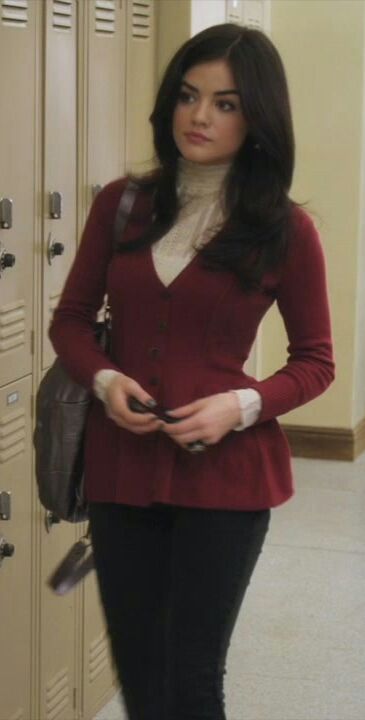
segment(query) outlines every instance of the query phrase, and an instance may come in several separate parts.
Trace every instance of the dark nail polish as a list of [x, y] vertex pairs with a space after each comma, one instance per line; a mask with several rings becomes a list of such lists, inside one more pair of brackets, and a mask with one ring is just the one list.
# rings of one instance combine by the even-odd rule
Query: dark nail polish
[[154, 408], [157, 404], [157, 402], [155, 400], [151, 399], [146, 402], [146, 406], [150, 408]]

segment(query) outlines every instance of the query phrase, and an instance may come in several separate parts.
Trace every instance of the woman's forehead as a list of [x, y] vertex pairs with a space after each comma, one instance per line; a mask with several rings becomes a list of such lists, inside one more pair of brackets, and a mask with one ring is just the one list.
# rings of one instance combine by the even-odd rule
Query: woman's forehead
[[203, 87], [208, 87], [213, 92], [236, 90], [236, 85], [231, 68], [225, 59], [219, 59], [192, 66], [183, 76], [183, 81], [199, 90]]

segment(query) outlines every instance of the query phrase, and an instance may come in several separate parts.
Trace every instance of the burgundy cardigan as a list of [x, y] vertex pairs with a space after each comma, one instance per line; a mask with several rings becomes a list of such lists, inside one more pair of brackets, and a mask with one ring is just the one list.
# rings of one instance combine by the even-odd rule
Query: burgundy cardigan
[[[293, 209], [292, 232], [287, 260], [276, 274], [266, 274], [264, 291], [246, 294], [241, 290], [236, 276], [230, 272], [213, 272], [204, 268], [198, 253], [166, 288], [155, 271], [150, 248], [126, 254], [112, 254], [113, 221], [126, 180], [120, 179], [106, 185], [94, 202], [84, 229], [81, 245], [68, 278], [50, 329], [51, 340], [64, 365], [75, 380], [91, 389], [95, 373], [104, 368], [116, 369], [135, 379], [159, 402], [171, 410], [199, 398], [236, 388], [255, 387], [262, 397], [262, 411], [256, 424], [241, 432], [232, 431], [203, 453], [194, 455], [179, 446], [162, 431], [140, 436], [121, 428], [106, 416], [103, 404], [95, 398], [88, 418], [85, 453], [85, 476], [87, 497], [90, 501], [123, 503], [140, 506], [158, 502], [191, 507], [256, 510], [276, 506], [288, 499], [293, 491], [289, 447], [276, 417], [307, 402], [324, 391], [333, 379], [334, 369], [323, 253], [316, 230], [309, 216], [301, 209]], [[249, 354], [261, 320], [275, 300], [282, 315], [289, 340], [287, 365], [260, 382], [242, 372], [242, 366]], [[93, 339], [93, 322], [107, 291], [112, 310], [112, 358], [107, 358]], [[140, 191], [124, 236], [124, 240], [137, 238], [150, 217], [151, 201], [146, 192]]]

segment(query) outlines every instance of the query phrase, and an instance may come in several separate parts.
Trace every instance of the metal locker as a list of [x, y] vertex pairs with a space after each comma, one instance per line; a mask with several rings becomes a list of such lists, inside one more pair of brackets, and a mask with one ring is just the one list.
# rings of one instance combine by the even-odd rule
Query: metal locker
[[85, 8], [87, 33], [84, 38], [87, 50], [84, 81], [85, 95], [84, 100], [87, 122], [83, 135], [86, 141], [85, 151], [87, 160], [84, 181], [86, 180], [86, 202], [89, 207], [95, 195], [104, 184], [124, 174], [125, 156], [125, 103], [126, 81], [125, 77], [126, 55], [126, 3], [121, 7], [117, 0], [92, 0], [82, 6]]
[[[40, 587], [39, 602], [37, 658], [40, 690], [36, 713], [37, 720], [72, 720], [78, 716], [77, 705], [80, 692], [77, 666], [77, 645], [80, 641], [81, 628], [77, 621], [77, 592], [72, 592], [64, 596], [58, 596], [47, 586], [48, 579], [77, 538], [78, 532], [75, 525], [60, 520], [41, 506], [39, 512], [40, 526], [38, 526], [38, 560]], [[32, 688], [34, 694], [36, 688]]]
[[77, 597], [75, 591], [63, 596], [58, 596], [48, 587], [47, 580], [77, 538], [77, 528], [72, 524], [60, 520], [40, 506], [39, 513], [40, 526], [38, 526], [39, 556], [38, 560], [40, 585], [39, 610], [39, 646], [37, 651], [40, 691], [36, 716], [40, 720], [71, 720], [77, 716], [77, 690], [76, 645], [80, 630], [76, 617]]
[[43, 720], [72, 720], [76, 715], [76, 671], [75, 650], [76, 636], [79, 632], [76, 622], [75, 604], [76, 600], [75, 594], [71, 593], [62, 597], [56, 595], [47, 587], [47, 579], [75, 541], [76, 529], [72, 524], [54, 521], [49, 513], [42, 509], [43, 525], [40, 538], [41, 599], [40, 604], [40, 676], [41, 690], [39, 718]]
[[48, 328], [54, 310], [57, 304], [69, 269], [75, 254], [77, 241], [76, 218], [76, 170], [77, 144], [77, 19], [78, 3], [74, 0], [45, 0], [44, 129], [44, 226], [42, 256], [43, 272], [43, 289], [42, 308], [43, 316], [42, 369], [48, 367], [53, 360], [54, 354], [48, 339]]
[[82, 606], [83, 622], [83, 660], [82, 664], [83, 672], [82, 697], [82, 718], [92, 719], [98, 711], [117, 690], [117, 681], [114, 673], [104, 617], [100, 601], [95, 572], [94, 571], [88, 575], [83, 584], [83, 601]]
[[127, 79], [126, 134], [126, 160], [127, 168], [137, 172], [144, 172], [150, 168], [154, 153], [152, 141], [152, 130], [148, 120], [153, 107], [156, 87], [156, 37], [155, 0], [128, 0], [127, 13]]
[[[42, 306], [42, 324], [40, 329], [42, 336], [40, 365], [43, 370], [53, 362], [54, 353], [48, 338], [48, 327], [76, 251], [77, 239], [76, 221], [77, 157], [77, 47], [78, 3], [74, 0], [44, 0], [44, 56], [43, 77], [44, 81], [43, 152], [43, 235], [41, 265], [42, 283], [37, 293]], [[55, 595], [47, 586], [47, 578], [75, 541], [77, 532], [75, 527], [67, 523], [58, 523], [41, 507], [39, 515], [41, 521], [38, 528], [39, 554], [39, 601], [40, 605], [38, 658], [40, 695], [37, 716], [42, 720], [72, 720], [76, 715], [76, 637], [80, 631], [76, 624], [76, 597], [74, 593], [61, 597]]]
[[0, 388], [0, 601], [1, 611], [0, 634], [0, 695], [1, 699], [0, 717], [9, 720], [26, 720], [31, 717], [30, 706], [31, 698], [31, 572], [33, 561], [31, 550], [31, 516], [29, 511], [31, 502], [31, 436], [30, 417], [31, 395], [31, 377], [27, 377]]
[[[126, 3], [121, 4], [118, 0], [89, 0], [80, 4], [79, 49], [80, 66], [79, 71], [79, 87], [84, 90], [79, 96], [80, 139], [79, 186], [81, 190], [80, 208], [84, 207], [79, 228], [80, 235], [88, 211], [94, 197], [104, 184], [124, 174], [125, 155], [125, 77], [126, 55]], [[104, 620], [94, 572], [82, 584], [80, 615], [83, 630], [81, 641], [79, 666], [82, 670], [81, 684], [82, 688], [81, 711], [83, 718], [91, 718], [115, 690]]]
[[33, 268], [35, 225], [35, 156], [37, 109], [36, 103], [37, 61], [36, 30], [36, 4], [25, 0], [0, 0], [0, 50], [1, 86], [0, 121], [0, 349], [0, 386], [31, 373], [33, 293]]

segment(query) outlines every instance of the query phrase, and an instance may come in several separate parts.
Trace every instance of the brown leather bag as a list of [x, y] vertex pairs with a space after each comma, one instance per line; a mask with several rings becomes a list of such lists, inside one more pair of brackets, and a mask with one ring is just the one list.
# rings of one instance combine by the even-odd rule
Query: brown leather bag
[[[84, 497], [83, 481], [84, 471], [84, 434], [89, 407], [92, 397], [89, 391], [71, 379], [58, 358], [57, 358], [40, 383], [36, 398], [36, 425], [33, 437], [35, 456], [36, 478], [40, 502], [59, 519], [76, 522], [87, 519], [87, 504]], [[129, 180], [119, 203], [114, 225], [114, 250], [120, 241], [137, 193], [137, 186]], [[95, 333], [103, 348], [108, 352], [110, 340], [111, 321], [109, 309], [106, 306], [104, 321], [95, 324]]]

